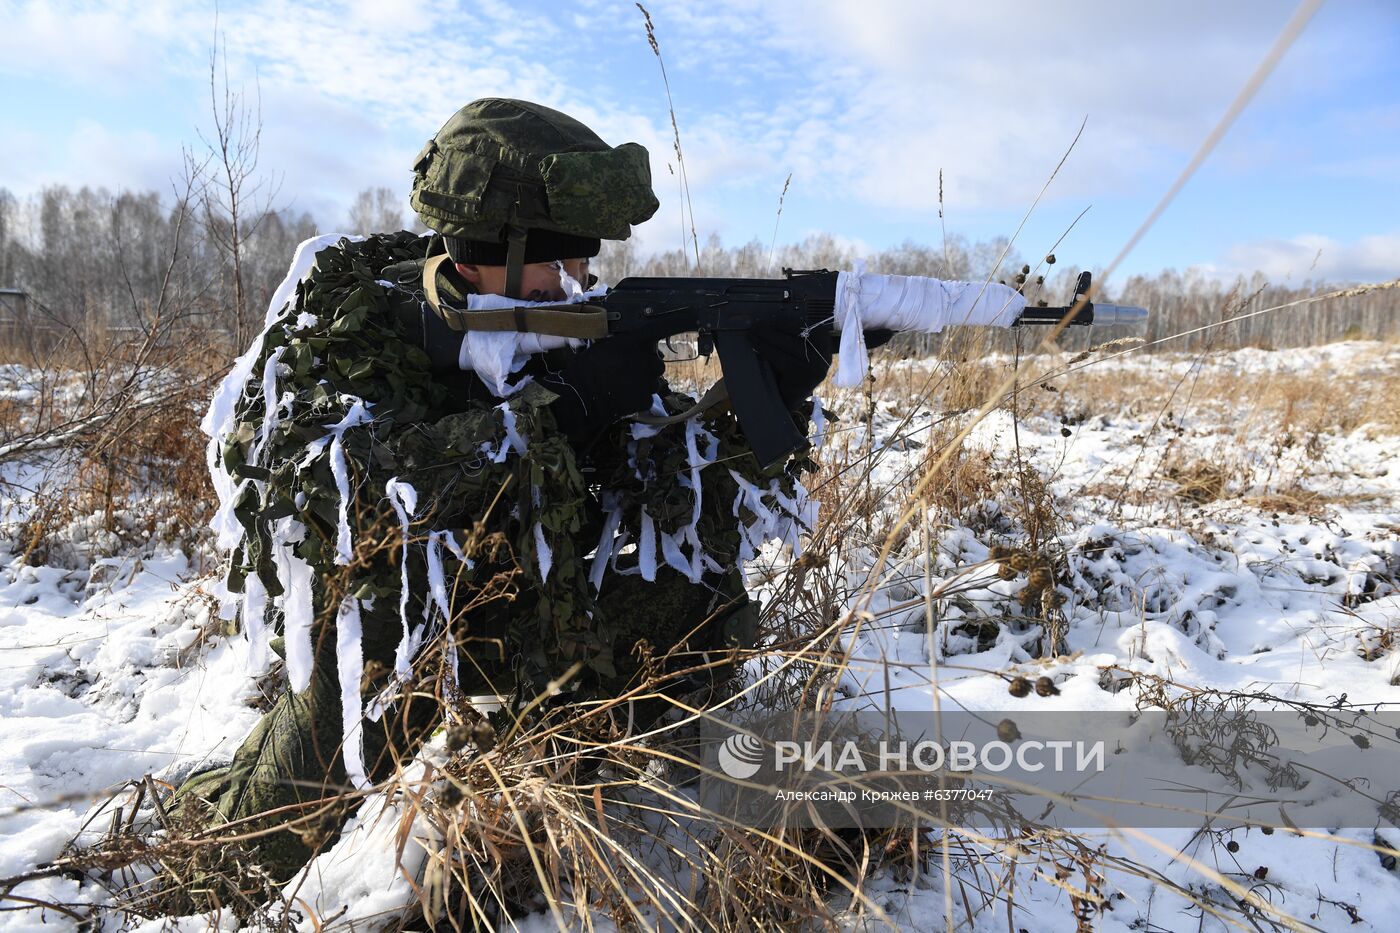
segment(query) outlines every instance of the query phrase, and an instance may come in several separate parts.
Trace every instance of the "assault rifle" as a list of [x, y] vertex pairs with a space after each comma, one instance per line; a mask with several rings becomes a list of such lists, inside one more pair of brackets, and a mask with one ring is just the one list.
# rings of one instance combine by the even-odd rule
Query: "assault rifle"
[[[440, 307], [439, 314], [457, 330], [496, 330], [591, 339], [623, 334], [662, 341], [684, 333], [696, 333], [698, 353], [705, 356], [718, 351], [724, 389], [752, 450], [765, 466], [781, 461], [807, 442], [783, 403], [772, 368], [751, 343], [749, 333], [766, 327], [794, 334], [831, 320], [839, 332], [845, 320], [838, 311], [840, 271], [784, 269], [781, 279], [631, 277], [584, 303], [466, 311]], [[1140, 323], [1148, 317], [1146, 309], [1090, 302], [1091, 272], [1080, 273], [1070, 306], [1020, 308], [1025, 299], [1008, 287], [967, 283], [945, 283], [921, 277], [861, 276], [889, 284], [896, 297], [884, 314], [878, 306], [856, 319], [866, 332], [901, 330], [937, 331], [947, 324], [1055, 325], [1070, 315], [1069, 326]], [[926, 302], [909, 299], [911, 292], [929, 296]], [[960, 286], [955, 297], [947, 288]], [[425, 269], [425, 286], [432, 278]], [[436, 308], [436, 294], [428, 294]]]
[[[697, 333], [697, 350], [704, 357], [717, 350], [728, 398], [751, 448], [764, 466], [782, 460], [807, 442], [781, 401], [773, 371], [748, 340], [749, 330], [770, 326], [791, 331], [834, 318], [838, 272], [784, 269], [783, 279], [699, 278], [627, 278], [594, 303], [606, 312], [609, 334], [635, 334], [662, 340], [683, 333]], [[1056, 325], [1073, 311], [1070, 326], [1081, 326], [1138, 323], [1147, 319], [1146, 309], [1090, 301], [1091, 272], [1081, 272], [1070, 306], [1024, 308], [1011, 325]]]

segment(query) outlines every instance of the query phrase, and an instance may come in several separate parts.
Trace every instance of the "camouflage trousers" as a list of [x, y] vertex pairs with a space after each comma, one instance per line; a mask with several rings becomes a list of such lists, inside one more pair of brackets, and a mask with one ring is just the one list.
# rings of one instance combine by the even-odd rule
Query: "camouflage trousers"
[[[228, 766], [194, 776], [176, 791], [173, 806], [186, 814], [197, 808], [197, 821], [210, 827], [238, 821], [237, 835], [256, 834], [251, 844], [259, 863], [276, 880], [286, 880], [334, 839], [353, 804], [337, 798], [349, 786], [342, 758], [342, 704], [331, 625], [320, 631], [311, 684], [300, 693], [287, 692], [256, 726]], [[650, 584], [637, 576], [609, 576], [598, 598], [599, 609], [622, 631], [614, 645], [617, 675], [587, 685], [586, 694], [594, 698], [622, 696], [650, 678], [649, 692], [678, 695], [724, 678], [729, 670], [722, 660], [728, 647], [752, 647], [757, 637], [758, 607], [748, 599], [737, 570], [696, 585], [664, 566]], [[439, 702], [423, 694], [411, 694], [375, 722], [363, 722], [364, 761], [371, 781], [384, 780], [417, 751], [443, 720]], [[364, 614], [363, 651], [367, 670], [391, 671], [402, 627], [395, 606], [392, 615]], [[470, 657], [458, 664], [464, 693], [507, 693], [508, 665]], [[630, 705], [633, 728], [647, 728], [670, 705], [663, 695]], [[377, 694], [391, 676], [366, 677], [365, 693]], [[681, 676], [683, 670], [707, 666], [707, 677]]]

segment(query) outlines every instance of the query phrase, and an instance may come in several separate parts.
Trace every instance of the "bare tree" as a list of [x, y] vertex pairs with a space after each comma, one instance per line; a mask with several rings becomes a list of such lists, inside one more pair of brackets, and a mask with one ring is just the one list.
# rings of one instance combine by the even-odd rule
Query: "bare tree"
[[205, 181], [197, 190], [207, 236], [227, 263], [232, 293], [235, 346], [245, 346], [253, 331], [244, 272], [244, 254], [247, 243], [270, 212], [281, 182], [257, 173], [262, 129], [260, 91], [250, 106], [242, 91], [233, 89], [229, 83], [226, 52], [221, 72], [218, 33], [210, 55], [209, 84], [213, 135], [199, 134], [209, 157], [203, 161], [187, 154], [187, 165], [199, 167]]
[[375, 187], [362, 190], [358, 195], [349, 212], [349, 228], [347, 232], [367, 235], [372, 233], [397, 231], [403, 228], [403, 215], [400, 198], [389, 187]]
[[18, 202], [8, 189], [0, 188], [0, 287], [14, 287], [15, 273], [11, 256], [12, 252], [10, 244], [15, 237]]

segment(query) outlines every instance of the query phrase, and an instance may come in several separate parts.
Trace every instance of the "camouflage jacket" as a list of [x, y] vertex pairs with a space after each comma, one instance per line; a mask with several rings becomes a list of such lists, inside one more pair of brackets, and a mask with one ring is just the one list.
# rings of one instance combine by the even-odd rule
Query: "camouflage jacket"
[[[603, 676], [613, 671], [611, 627], [594, 600], [605, 573], [654, 573], [657, 565], [670, 565], [692, 577], [731, 569], [769, 537], [794, 539], [805, 509], [798, 475], [811, 464], [801, 457], [765, 473], [749, 452], [730, 413], [715, 410], [659, 430], [618, 422], [581, 458], [556, 427], [549, 405], [557, 397], [533, 381], [505, 399], [496, 398], [476, 375], [456, 368], [456, 344], [423, 302], [418, 279], [428, 239], [402, 232], [324, 248], [291, 302], [268, 324], [226, 437], [211, 450], [211, 465], [232, 483], [225, 505], [242, 531], [228, 566], [227, 589], [246, 595], [245, 624], [283, 631], [293, 688], [350, 599], [368, 637], [375, 625], [404, 633], [397, 660], [403, 675], [422, 642], [438, 633], [461, 643], [477, 639], [492, 665], [509, 668], [515, 689], [535, 691], [576, 661]], [[692, 401], [658, 386], [668, 412], [683, 411]], [[531, 358], [524, 370], [559, 364], [544, 354]], [[462, 298], [444, 276], [444, 297]]]

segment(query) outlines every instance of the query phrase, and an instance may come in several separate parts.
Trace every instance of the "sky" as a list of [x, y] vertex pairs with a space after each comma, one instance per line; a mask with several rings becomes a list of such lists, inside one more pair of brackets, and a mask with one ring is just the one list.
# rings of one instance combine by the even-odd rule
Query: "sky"
[[[1056, 255], [1072, 265], [1102, 268], [1121, 251], [1266, 55], [1296, 8], [1286, 0], [1075, 2], [900, 0], [652, 0], [648, 5], [666, 71], [699, 235], [718, 234], [727, 245], [796, 241], [824, 231], [868, 253], [909, 240], [937, 245], [946, 231], [974, 241], [1016, 232], [1020, 255], [1037, 258], [1064, 235]], [[414, 156], [455, 109], [478, 96], [516, 97], [554, 106], [586, 122], [611, 144], [634, 140], [648, 147], [661, 209], [635, 232], [643, 253], [682, 245], [682, 207], [666, 86], [637, 5], [621, 0], [431, 2], [415, 0], [74, 3], [0, 1], [0, 183], [21, 198], [52, 184], [169, 190], [185, 148], [210, 133], [210, 56], [217, 43], [230, 86], [261, 106], [260, 169], [277, 182], [279, 205], [310, 212], [324, 230], [343, 230], [356, 192], [377, 185], [407, 194]], [[1331, 0], [1322, 6], [1219, 147], [1120, 266], [1118, 276], [1194, 267], [1219, 278], [1261, 270], [1275, 283], [1381, 281], [1400, 277], [1400, 1]]]

